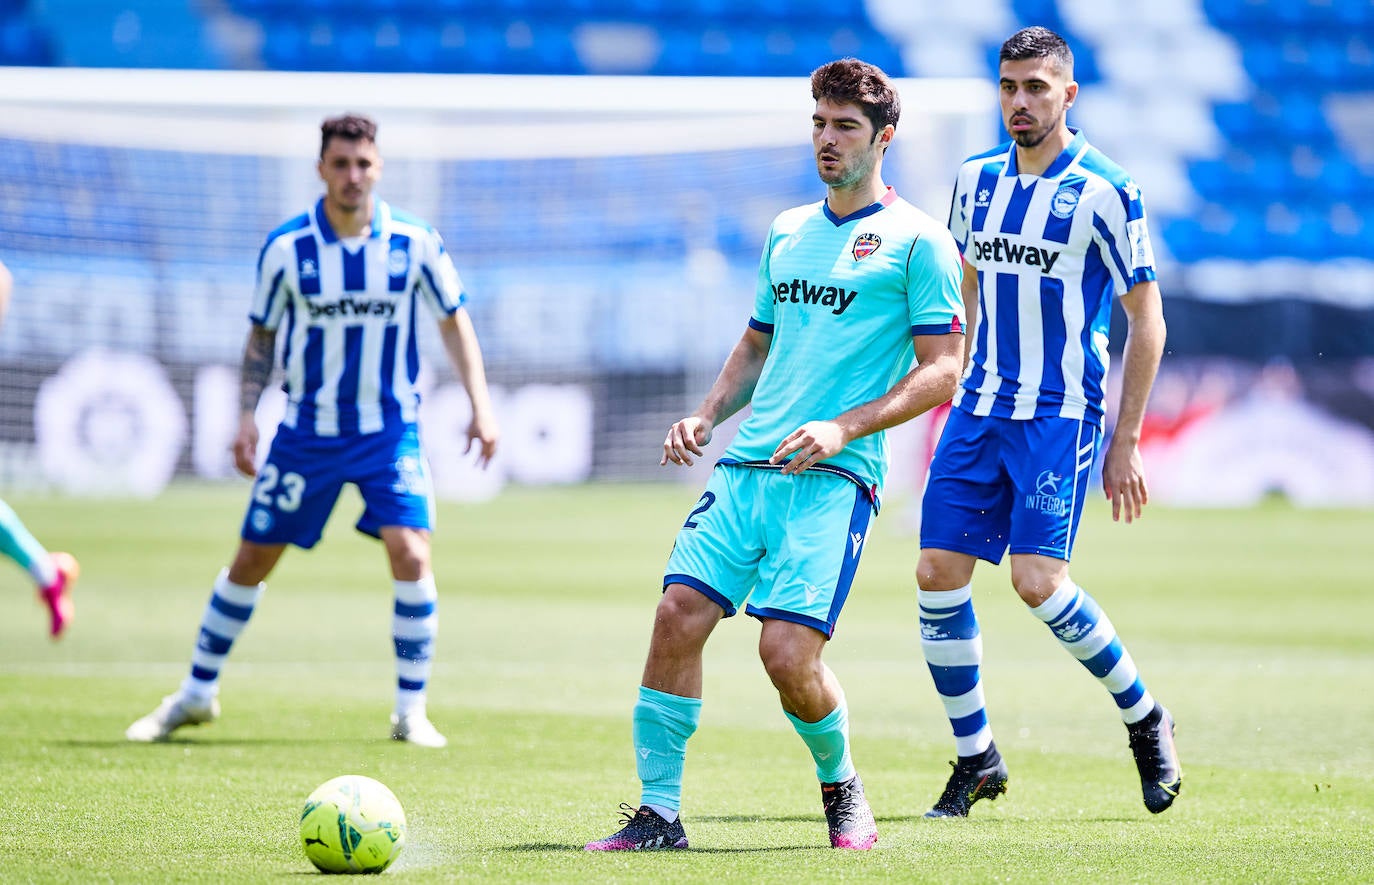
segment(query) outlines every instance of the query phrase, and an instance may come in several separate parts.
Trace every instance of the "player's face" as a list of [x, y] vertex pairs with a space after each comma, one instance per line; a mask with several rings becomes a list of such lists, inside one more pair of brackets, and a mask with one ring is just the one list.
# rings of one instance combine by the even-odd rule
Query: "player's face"
[[892, 136], [893, 128], [889, 126], [875, 136], [873, 125], [857, 104], [837, 103], [825, 98], [817, 99], [813, 120], [813, 144], [819, 177], [830, 188], [846, 188], [858, 186], [869, 180]]
[[1011, 137], [1022, 147], [1033, 148], [1062, 125], [1067, 108], [1071, 106], [1077, 93], [1078, 85], [1048, 57], [1002, 61], [999, 71], [1000, 103], [1004, 124]]
[[318, 163], [319, 174], [326, 187], [326, 199], [336, 207], [346, 212], [354, 212], [366, 208], [369, 204], [373, 187], [380, 176], [382, 164], [375, 142], [367, 140], [355, 140], [335, 137], [330, 139]]

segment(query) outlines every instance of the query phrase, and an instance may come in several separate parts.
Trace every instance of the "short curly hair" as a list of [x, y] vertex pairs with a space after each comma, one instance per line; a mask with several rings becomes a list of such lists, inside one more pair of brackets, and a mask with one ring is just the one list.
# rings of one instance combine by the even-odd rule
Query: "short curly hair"
[[322, 158], [332, 138], [339, 138], [351, 141], [363, 141], [376, 142], [377, 124], [370, 118], [360, 114], [347, 114], [325, 119], [321, 125], [321, 137], [320, 154]]
[[858, 105], [873, 124], [875, 135], [887, 125], [896, 126], [900, 115], [900, 99], [889, 77], [879, 67], [854, 58], [843, 58], [818, 67], [811, 74], [812, 97], [816, 100], [824, 98], [836, 103]]

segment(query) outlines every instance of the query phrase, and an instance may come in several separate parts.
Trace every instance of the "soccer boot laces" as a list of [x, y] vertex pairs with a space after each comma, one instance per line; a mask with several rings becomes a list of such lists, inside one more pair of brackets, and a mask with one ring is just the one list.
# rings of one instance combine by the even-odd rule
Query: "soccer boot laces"
[[859, 776], [856, 774], [847, 781], [821, 784], [823, 804], [832, 848], [868, 850], [877, 842], [878, 834], [875, 820], [865, 796], [863, 784]]
[[637, 809], [626, 803], [620, 803], [623, 827], [611, 836], [586, 844], [585, 851], [653, 850], [684, 849], [688, 848], [688, 840], [680, 816], [672, 822], [667, 821], [645, 804]]
[[1009, 775], [1004, 760], [996, 753], [995, 762], [987, 764], [987, 753], [982, 756], [965, 759], [950, 763], [953, 770], [944, 790], [932, 809], [924, 815], [929, 818], [967, 817], [972, 805], [980, 799], [994, 800], [1006, 792]]

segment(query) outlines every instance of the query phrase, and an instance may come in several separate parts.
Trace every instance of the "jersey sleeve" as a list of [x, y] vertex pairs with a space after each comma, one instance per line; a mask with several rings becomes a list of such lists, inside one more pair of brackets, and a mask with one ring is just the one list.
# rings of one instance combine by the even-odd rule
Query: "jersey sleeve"
[[959, 253], [966, 253], [970, 227], [969, 212], [969, 204], [970, 180], [962, 168], [957, 176], [951, 200], [950, 212], [947, 227]]
[[1155, 261], [1140, 189], [1133, 180], [1127, 179], [1115, 188], [1094, 217], [1094, 238], [1104, 255], [1118, 297], [1138, 283], [1156, 279]]
[[278, 328], [290, 299], [291, 287], [292, 253], [288, 236], [278, 236], [268, 240], [261, 251], [257, 265], [255, 290], [249, 318], [252, 323], [273, 330]]
[[417, 287], [423, 301], [434, 316], [441, 319], [454, 313], [466, 303], [467, 296], [458, 273], [437, 232], [431, 231], [420, 240], [417, 257], [419, 265]]
[[908, 309], [912, 335], [936, 335], [964, 331], [966, 322], [961, 287], [963, 269], [961, 256], [952, 237], [939, 229], [933, 229], [920, 236], [913, 245], [907, 268]]
[[771, 335], [774, 331], [775, 301], [771, 278], [771, 267], [770, 262], [775, 237], [776, 223], [770, 230], [760, 260], [757, 280], [754, 310], [749, 322], [749, 327]]

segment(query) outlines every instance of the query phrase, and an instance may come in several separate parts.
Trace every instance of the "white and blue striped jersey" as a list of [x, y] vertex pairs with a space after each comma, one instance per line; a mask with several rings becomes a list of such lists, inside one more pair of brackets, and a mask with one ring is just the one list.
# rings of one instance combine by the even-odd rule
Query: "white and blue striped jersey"
[[376, 198], [369, 235], [342, 241], [329, 226], [322, 199], [310, 210], [288, 221], [270, 233], [259, 257], [256, 292], [249, 320], [270, 330], [286, 326], [282, 356], [288, 405], [283, 425], [322, 437], [374, 433], [416, 423], [419, 399], [415, 384], [420, 365], [416, 335], [417, 301], [437, 320], [456, 312], [467, 300], [462, 284], [436, 230]]
[[966, 260], [978, 273], [980, 301], [969, 364], [952, 404], [975, 415], [1022, 419], [1051, 416], [1085, 419], [1101, 425], [1112, 298], [1126, 293], [1133, 285], [1157, 278], [1140, 191], [1128, 175], [1075, 131], [1071, 143], [1041, 175], [1018, 174], [1012, 141], [965, 161], [959, 170], [948, 225]]

